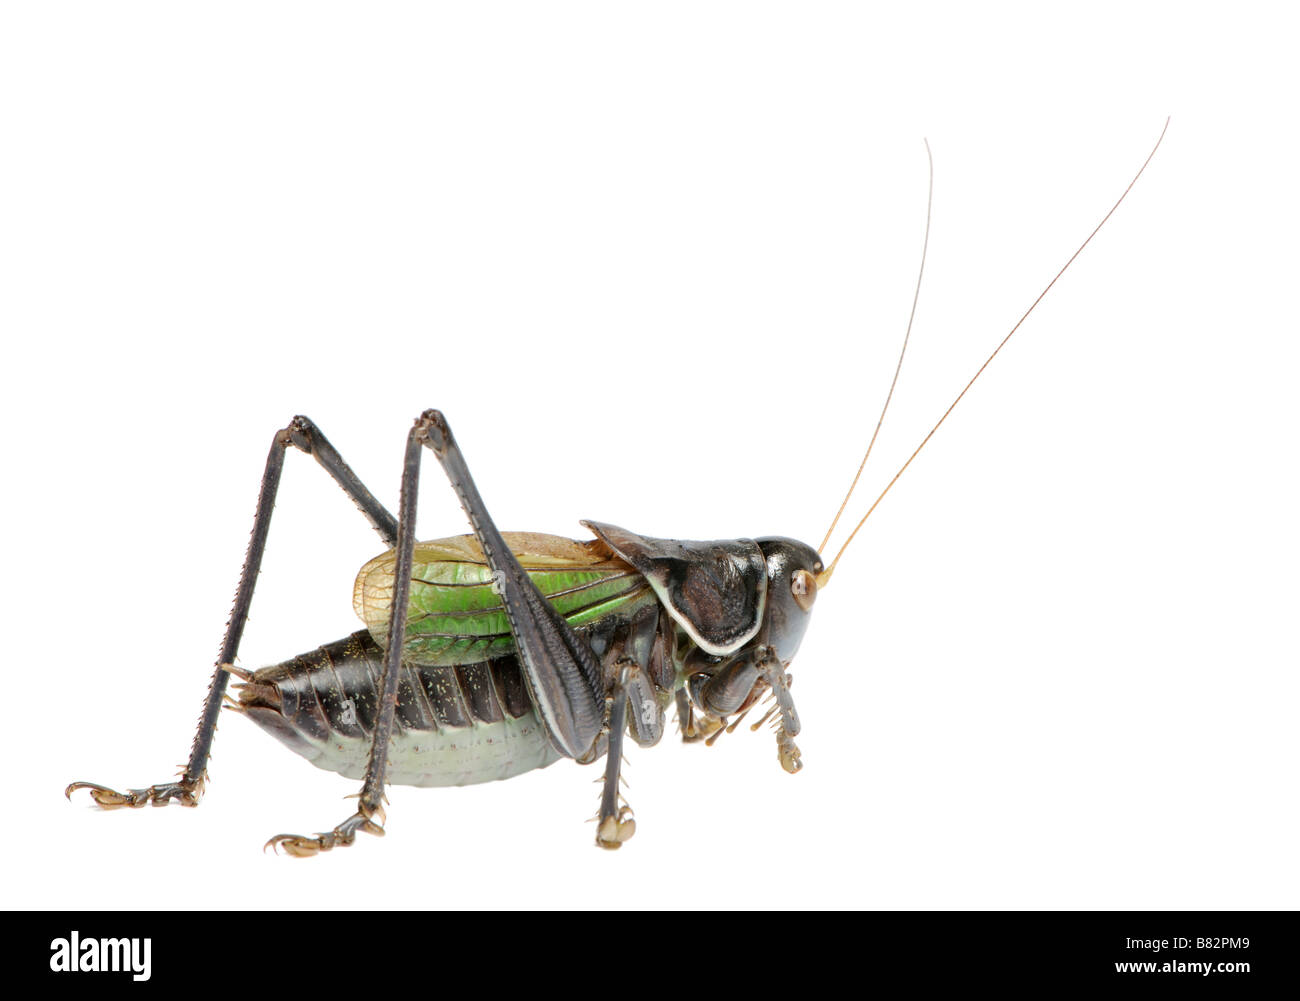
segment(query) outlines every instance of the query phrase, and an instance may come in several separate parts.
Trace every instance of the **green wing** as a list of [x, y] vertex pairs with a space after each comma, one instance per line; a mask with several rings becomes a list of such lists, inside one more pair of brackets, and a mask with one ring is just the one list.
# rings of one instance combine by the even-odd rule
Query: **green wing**
[[[473, 535], [467, 535], [416, 544], [403, 657], [410, 662], [433, 666], [452, 666], [477, 662], [514, 653], [515, 646], [501, 599], [492, 586], [492, 574]], [[533, 582], [574, 628], [588, 625], [610, 616], [627, 617], [658, 601], [645, 578], [596, 539], [585, 543], [537, 533], [502, 533], [506, 541]], [[377, 643], [386, 647], [396, 559], [395, 551], [390, 550], [364, 565], [354, 585], [354, 608]]]

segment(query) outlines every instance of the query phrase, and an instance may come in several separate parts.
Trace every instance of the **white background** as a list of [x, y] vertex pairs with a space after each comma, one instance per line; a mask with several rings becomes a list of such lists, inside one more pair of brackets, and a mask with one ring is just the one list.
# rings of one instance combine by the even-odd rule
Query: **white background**
[[[1297, 637], [1295, 34], [1278, 5], [1146, 4], [259, 4], [7, 4], [0, 19], [0, 317], [3, 339], [5, 698], [0, 862], [8, 907], [398, 907], [1297, 908]], [[660, 536], [706, 538], [785, 533], [818, 544], [874, 425], [906, 321], [923, 230], [928, 136], [937, 170], [930, 257], [909, 361], [855, 510], [860, 514], [979, 364], [1121, 193], [1171, 114], [1169, 137], [1131, 196], [885, 500], [824, 593], [793, 671], [806, 769], [786, 776], [767, 733], [629, 752], [637, 837], [617, 854], [592, 847], [597, 771], [566, 763], [507, 782], [450, 791], [391, 788], [388, 835], [305, 863], [260, 852], [271, 834], [325, 830], [348, 815], [357, 783], [313, 768], [241, 718], [223, 719], [203, 808], [102, 813], [61, 791], [74, 778], [128, 787], [166, 780], [185, 758], [242, 559], [270, 436], [296, 412], [312, 416], [369, 485], [394, 509], [404, 433], [425, 406], [445, 409], [500, 526], [582, 536], [581, 516]], [[354, 570], [381, 547], [362, 518], [311, 461], [291, 453], [240, 662], [255, 668], [350, 633]], [[422, 482], [421, 537], [468, 530], [433, 464]]]

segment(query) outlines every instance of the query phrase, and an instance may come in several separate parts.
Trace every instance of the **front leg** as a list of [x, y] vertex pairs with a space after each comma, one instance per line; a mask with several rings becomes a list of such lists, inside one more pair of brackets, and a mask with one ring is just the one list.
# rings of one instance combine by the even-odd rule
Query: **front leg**
[[[686, 690], [678, 691], [678, 712], [684, 739], [690, 741], [703, 738], [710, 745], [724, 732], [731, 732], [744, 717], [764, 687], [770, 690], [775, 705], [750, 729], [757, 730], [775, 715], [779, 762], [787, 772], [796, 773], [802, 768], [801, 753], [793, 739], [800, 732], [800, 723], [789, 688], [790, 678], [772, 646], [760, 644], [711, 674], [702, 671], [691, 675]], [[729, 723], [727, 719], [735, 713], [740, 713], [740, 717]], [[696, 705], [701, 710], [698, 720], [693, 710]]]
[[764, 645], [756, 653], [756, 664], [760, 677], [767, 681], [775, 700], [775, 709], [779, 716], [777, 730], [778, 757], [783, 768], [790, 773], [796, 773], [803, 767], [800, 751], [792, 739], [799, 733], [801, 726], [789, 688], [790, 678], [785, 669], [785, 665], [777, 658], [774, 648]]

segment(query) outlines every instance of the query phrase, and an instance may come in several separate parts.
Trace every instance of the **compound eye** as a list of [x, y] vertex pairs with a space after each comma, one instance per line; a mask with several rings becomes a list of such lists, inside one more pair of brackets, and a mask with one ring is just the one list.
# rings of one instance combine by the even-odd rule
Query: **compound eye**
[[801, 569], [794, 572], [791, 579], [791, 591], [795, 601], [805, 613], [810, 611], [815, 601], [817, 589], [816, 578], [806, 570]]

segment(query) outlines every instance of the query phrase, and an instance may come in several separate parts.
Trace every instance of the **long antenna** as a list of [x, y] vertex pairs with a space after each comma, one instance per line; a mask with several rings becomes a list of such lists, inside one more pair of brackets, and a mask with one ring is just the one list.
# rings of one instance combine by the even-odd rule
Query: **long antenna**
[[854, 491], [879, 433], [895, 389], [910, 337], [917, 309], [927, 253], [931, 222], [934, 179], [933, 160], [928, 140], [924, 140], [929, 166], [929, 185], [927, 197], [927, 212], [920, 266], [911, 309], [902, 346], [893, 378], [878, 421], [858, 470], [818, 550], [823, 552]]
[[818, 588], [826, 587], [839, 560], [860, 529], [889, 491], [947, 418], [966, 393], [1059, 279], [1115, 212], [1141, 176], [1159, 148], [1167, 131], [1171, 119], [1167, 118], [1158, 140], [1143, 164], [1119, 198], [1099, 223], [1039, 295], [961, 391], [864, 515], [828, 567], [817, 579]]

